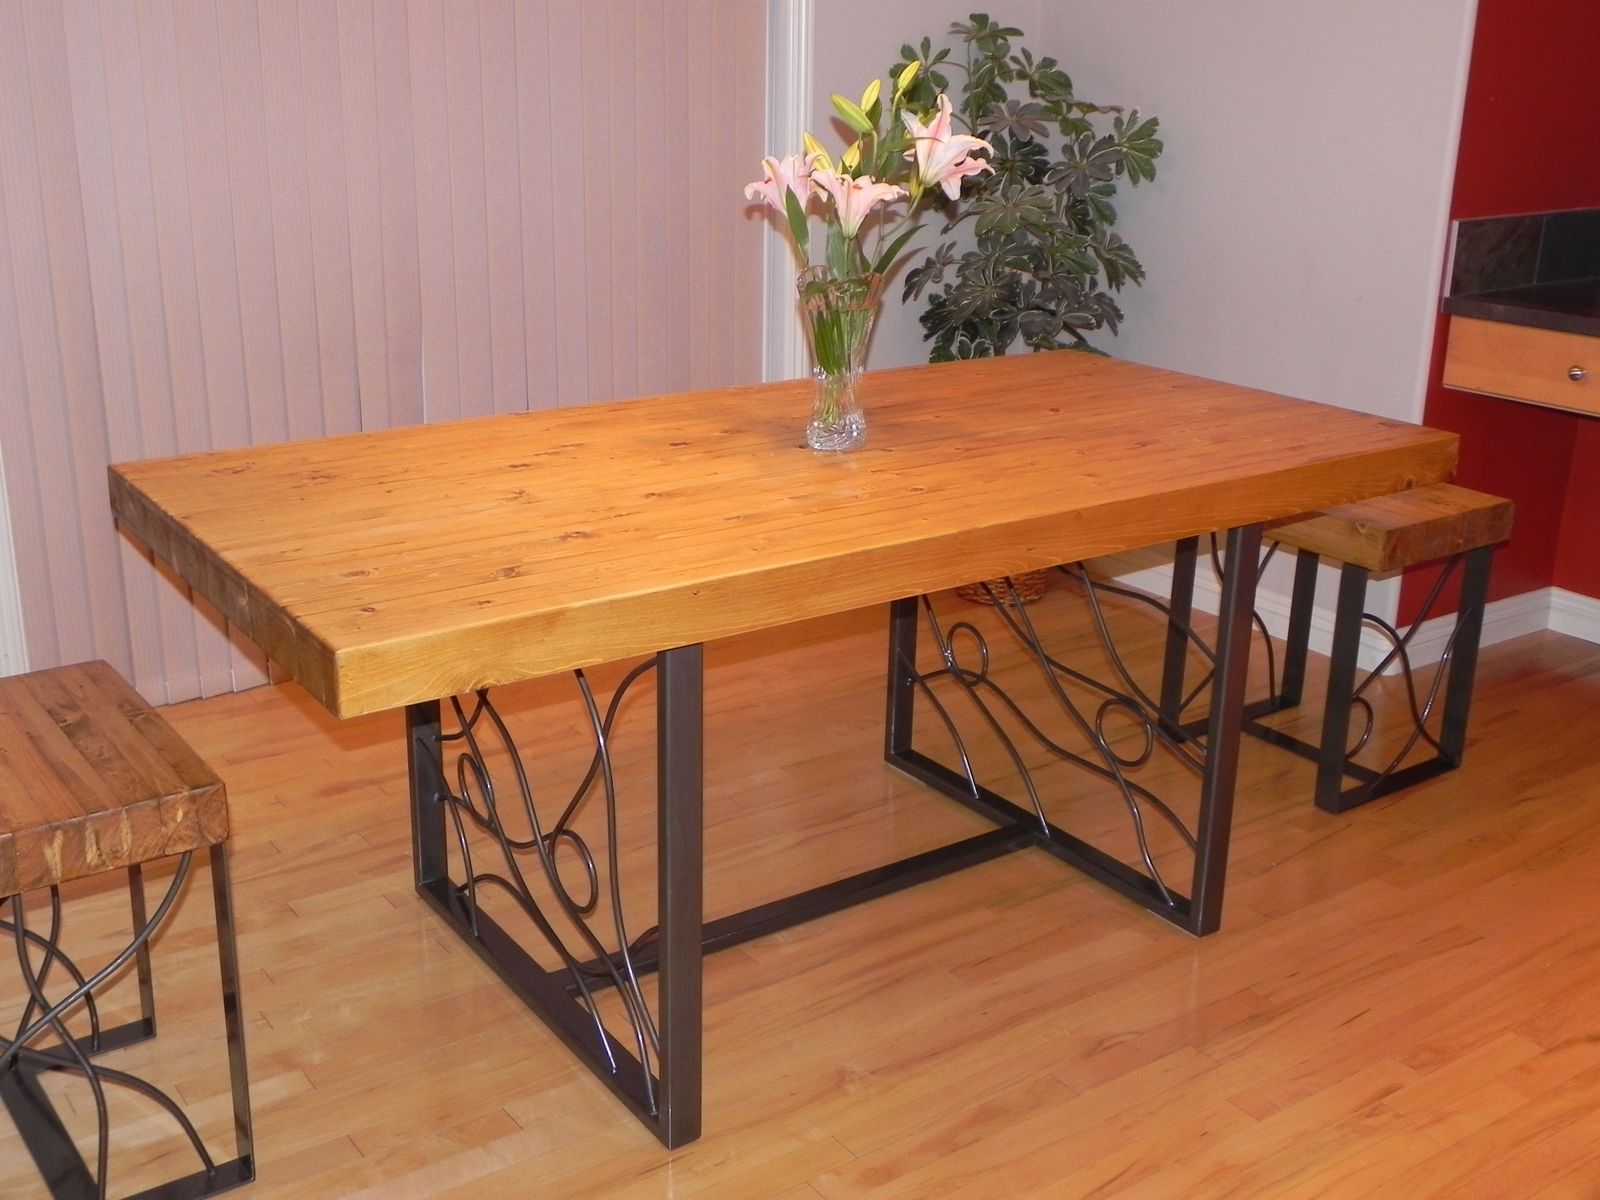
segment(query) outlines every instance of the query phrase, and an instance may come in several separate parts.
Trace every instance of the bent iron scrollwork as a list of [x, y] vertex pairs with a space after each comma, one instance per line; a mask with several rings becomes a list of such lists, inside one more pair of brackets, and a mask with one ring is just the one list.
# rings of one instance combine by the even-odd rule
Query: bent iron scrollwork
[[[0, 1036], [0, 1077], [24, 1067], [31, 1071], [67, 1071], [85, 1078], [93, 1094], [97, 1123], [97, 1167], [93, 1178], [97, 1196], [105, 1198], [108, 1186], [110, 1129], [105, 1084], [118, 1084], [154, 1102], [181, 1128], [205, 1172], [215, 1172], [216, 1165], [188, 1116], [165, 1092], [139, 1077], [95, 1062], [92, 1057], [103, 1048], [103, 1032], [94, 993], [120, 972], [146, 947], [176, 901], [189, 870], [192, 852], [181, 854], [174, 876], [155, 912], [135, 930], [133, 939], [101, 969], [87, 976], [60, 947], [62, 909], [59, 888], [51, 887], [49, 930], [42, 934], [29, 928], [23, 894], [9, 896], [10, 918], [0, 918], [0, 933], [10, 933], [28, 1000], [11, 1038]], [[84, 1009], [91, 1032], [84, 1038], [73, 1037], [67, 1026], [68, 1017], [80, 1006]], [[54, 1000], [47, 990], [53, 968], [59, 965], [72, 986]], [[45, 1046], [35, 1044], [48, 1034], [56, 1040]], [[35, 966], [33, 950], [40, 952]]]
[[[1043, 684], [1052, 710], [1084, 744], [1076, 750], [1046, 728], [1049, 715], [1031, 716], [1009, 687], [995, 678], [991, 650], [984, 632], [970, 619], [943, 623], [930, 596], [921, 598], [922, 614], [937, 651], [937, 665], [927, 670], [901, 664], [917, 693], [927, 701], [953, 743], [970, 792], [976, 798], [980, 789], [968, 743], [951, 711], [933, 688], [940, 681], [950, 682], [975, 710], [1018, 774], [1042, 837], [1055, 835], [1018, 737], [1024, 736], [1055, 759], [1070, 764], [1112, 784], [1128, 816], [1140, 861], [1164, 904], [1174, 908], [1179, 900], [1164, 880], [1151, 845], [1146, 816], [1153, 814], [1172, 829], [1192, 854], [1198, 851], [1198, 834], [1165, 799], [1133, 777], [1163, 755], [1197, 778], [1205, 768], [1205, 739], [1176, 732], [1162, 716], [1158, 702], [1138, 683], [1118, 648], [1102, 602], [1102, 595], [1116, 595], [1144, 601], [1144, 595], [1093, 580], [1079, 563], [1057, 569], [1083, 595], [1097, 637], [1112, 666], [1113, 681], [1103, 681], [1073, 667], [1050, 650], [1011, 581], [983, 585], [1001, 622], [1019, 643]], [[1183, 636], [1214, 664], [1215, 651], [1189, 627], [1178, 622]], [[1099, 698], [1093, 705], [1076, 700], [1066, 685], [1077, 684]], [[1120, 744], [1112, 733], [1127, 722], [1134, 728], [1133, 745]]]
[[1403, 680], [1412, 731], [1397, 751], [1367, 782], [1369, 787], [1380, 784], [1395, 773], [1421, 741], [1440, 755], [1446, 753], [1438, 737], [1429, 727], [1444, 683], [1449, 675], [1462, 625], [1459, 621], [1453, 627], [1439, 658], [1425, 696], [1419, 697], [1417, 683], [1409, 652], [1412, 641], [1432, 613], [1447, 583], [1461, 562], [1459, 556], [1449, 560], [1436, 577], [1415, 619], [1403, 634], [1391, 623], [1369, 612], [1362, 614], [1363, 623], [1376, 629], [1389, 644], [1389, 649], [1355, 689], [1351, 701], [1352, 708], [1361, 713], [1361, 730], [1346, 748], [1345, 759], [1354, 760], [1369, 744], [1376, 728], [1376, 713], [1367, 693], [1379, 678], [1397, 663]]
[[[612, 763], [611, 736], [617, 712], [631, 685], [658, 665], [652, 658], [633, 668], [619, 683], [603, 714], [584, 671], [574, 672], [593, 744], [587, 769], [552, 822], [541, 813], [535, 786], [509, 728], [485, 691], [479, 691], [469, 706], [451, 699], [456, 729], [440, 735], [436, 760], [464, 874], [451, 885], [463, 903], [472, 933], [478, 934], [478, 915], [487, 888], [510, 897], [556, 955], [570, 995], [584, 1007], [611, 1075], [621, 1070], [595, 994], [608, 987], [616, 990], [628, 1028], [625, 1035], [643, 1072], [642, 1085], [652, 1112], [657, 1104], [654, 1075], [661, 1051], [657, 1023], [640, 983], [639, 950], [655, 936], [654, 928], [630, 937], [624, 909], [619, 862], [617, 792]], [[603, 812], [603, 850], [598, 852], [575, 822], [597, 800]], [[575, 857], [581, 879], [571, 884], [558, 865], [558, 850]], [[487, 857], [474, 855], [473, 832], [487, 835]], [[505, 778], [498, 784], [492, 760], [500, 765]]]
[[[1360, 614], [1361, 624], [1376, 631], [1388, 645], [1379, 661], [1362, 676], [1350, 695], [1351, 727], [1355, 732], [1344, 748], [1344, 760], [1351, 765], [1372, 745], [1378, 726], [1376, 707], [1369, 695], [1382, 677], [1395, 668], [1401, 677], [1411, 729], [1399, 747], [1380, 767], [1355, 767], [1368, 788], [1379, 787], [1396, 774], [1420, 744], [1443, 756], [1448, 753], [1432, 727], [1443, 689], [1449, 676], [1462, 626], [1459, 620], [1448, 636], [1424, 694], [1420, 696], [1416, 669], [1411, 660], [1409, 649], [1464, 560], [1460, 555], [1449, 558], [1438, 572], [1413, 621], [1403, 632], [1389, 621], [1367, 610]], [[1251, 612], [1252, 625], [1264, 652], [1266, 698], [1258, 703], [1263, 713], [1290, 706], [1281, 699], [1274, 641], [1260, 612]], [[1210, 540], [1210, 561], [1217, 580], [1224, 581], [1227, 571], [1214, 534]], [[1273, 541], [1265, 546], [1257, 569], [1263, 572], [1281, 545]], [[1181, 702], [1185, 710], [1211, 680], [1208, 672]], [[1160, 609], [1162, 601], [1123, 590]], [[1247, 728], [1261, 728], [1253, 722], [1247, 722]], [[1293, 740], [1285, 738], [1279, 744], [1292, 744]]]

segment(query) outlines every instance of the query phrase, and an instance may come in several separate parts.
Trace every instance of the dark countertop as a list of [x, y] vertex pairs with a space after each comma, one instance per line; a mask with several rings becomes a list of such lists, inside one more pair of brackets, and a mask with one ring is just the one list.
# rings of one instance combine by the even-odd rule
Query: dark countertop
[[1600, 338], [1600, 207], [1547, 213], [1466, 219], [1453, 223], [1449, 280], [1443, 311], [1450, 314]]
[[1544, 283], [1448, 296], [1442, 307], [1448, 314], [1590, 336], [1600, 337], [1600, 279]]

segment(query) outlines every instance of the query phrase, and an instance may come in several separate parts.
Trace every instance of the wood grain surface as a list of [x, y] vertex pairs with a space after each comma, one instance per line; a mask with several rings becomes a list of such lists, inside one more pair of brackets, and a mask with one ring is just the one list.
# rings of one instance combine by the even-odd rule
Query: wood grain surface
[[1511, 500], [1449, 484], [1435, 484], [1328, 509], [1304, 519], [1275, 526], [1265, 533], [1270, 539], [1378, 573], [1392, 571], [1506, 540], [1510, 536], [1514, 506]]
[[868, 377], [869, 447], [848, 455], [814, 454], [800, 441], [811, 384], [800, 381], [493, 418], [113, 466], [111, 498], [117, 518], [337, 715], [349, 716], [848, 609], [965, 582], [1308, 511], [1448, 478], [1457, 456], [1456, 435], [1151, 368], [1068, 353], [877, 372]]
[[[1314, 764], [1252, 738], [1243, 743], [1225, 932], [1196, 941], [1045, 855], [1016, 855], [711, 956], [706, 962], [706, 1136], [679, 1151], [666, 1151], [414, 894], [398, 714], [337, 721], [291, 683], [166, 709], [170, 722], [226, 778], [260, 1175], [239, 1200], [1290, 1200], [1593, 1200], [1600, 1192], [1600, 1046], [1594, 997], [1600, 984], [1600, 744], [1595, 738], [1551, 735], [1600, 705], [1600, 647], [1548, 631], [1483, 649], [1465, 767], [1336, 818], [1313, 807]], [[883, 613], [865, 610], [707, 646], [707, 915], [721, 914], [971, 833], [977, 818], [882, 764]], [[116, 1053], [113, 1064], [175, 1090], [213, 1148], [232, 1136], [228, 1083], [218, 1041], [216, 954], [203, 860], [154, 955], [162, 1036]], [[551, 677], [503, 690], [501, 706], [559, 797], [589, 762], [571, 680]], [[654, 896], [653, 734], [647, 694], [616, 729], [625, 841], [642, 903]], [[113, 1196], [166, 1179], [186, 1151], [176, 1130], [130, 1102], [130, 1119], [113, 1120]], [[68, 886], [73, 949], [87, 965], [127, 942], [127, 890], [114, 876]], [[1081, 630], [1071, 654], [1094, 654], [1091, 619], [1059, 588], [1030, 610], [1051, 636]], [[0, 1111], [0, 1197], [39, 1197], [44, 1187]], [[1159, 676], [1165, 629], [1129, 604], [1111, 615], [1151, 629], [1125, 646], [1141, 679]], [[1374, 685], [1381, 736], [1406, 735], [1405, 686], [1397, 676]], [[74, 1105], [65, 1120], [93, 1154], [93, 1101], [81, 1079], [49, 1079]], [[108, 1023], [138, 1016], [138, 987], [130, 976], [104, 999]], [[14, 1020], [25, 1000], [14, 968], [0, 971], [0, 1011]], [[1320, 708], [1275, 717], [1314, 734]], [[1313, 653], [1307, 695], [1319, 695], [1326, 659]], [[966, 608], [1002, 644], [993, 610]], [[616, 681], [621, 666], [594, 671], [597, 688]]]
[[1573, 333], [1456, 316], [1451, 318], [1443, 381], [1446, 386], [1460, 390], [1484, 393], [1543, 406], [1590, 414], [1600, 414], [1600, 338]]
[[213, 772], [106, 663], [93, 662], [0, 678], [0, 898], [218, 843], [228, 835], [228, 809], [223, 785]]

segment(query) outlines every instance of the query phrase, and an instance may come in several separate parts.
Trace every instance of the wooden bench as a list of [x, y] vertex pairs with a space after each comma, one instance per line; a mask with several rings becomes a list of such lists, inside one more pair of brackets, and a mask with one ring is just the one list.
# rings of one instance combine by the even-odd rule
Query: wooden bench
[[[1247, 731], [1309, 757], [1319, 765], [1314, 800], [1322, 809], [1337, 813], [1458, 766], [1462, 759], [1491, 561], [1495, 546], [1509, 538], [1513, 513], [1512, 501], [1449, 484], [1436, 484], [1331, 509], [1268, 528], [1263, 537], [1298, 553], [1283, 675], [1277, 693], [1251, 716], [1292, 707], [1301, 702], [1318, 564], [1324, 558], [1341, 563], [1325, 708], [1318, 745], [1312, 745], [1249, 720]], [[1398, 661], [1410, 689], [1414, 687], [1408, 648], [1414, 634], [1445, 594], [1444, 585], [1460, 567], [1462, 578], [1457, 618], [1435, 677], [1413, 713], [1416, 733], [1398, 758], [1379, 770], [1353, 762], [1349, 739], [1352, 706], [1367, 704], [1362, 695], [1379, 674]], [[1363, 610], [1371, 577], [1435, 561], [1444, 563], [1421, 610], [1405, 636]], [[1356, 678], [1362, 629], [1370, 624], [1384, 631], [1393, 645], [1382, 661], [1357, 684]], [[1437, 751], [1431, 759], [1402, 765], [1400, 761], [1418, 740]], [[1428, 725], [1441, 688], [1445, 697], [1436, 735]], [[1358, 742], [1364, 744], [1371, 731], [1369, 723]]]
[[[0, 678], [0, 932], [29, 949], [24, 1011], [0, 1038], [0, 1096], [53, 1197], [105, 1195], [109, 1139], [103, 1088], [110, 1082], [129, 1088], [164, 1108], [188, 1138], [200, 1165], [191, 1175], [137, 1193], [141, 1197], [210, 1195], [252, 1180], [254, 1163], [226, 842], [230, 828], [223, 783], [113, 669], [101, 661]], [[237, 1157], [215, 1163], [180, 1107], [145, 1081], [94, 1062], [97, 1055], [155, 1035], [155, 1015], [149, 944], [179, 895], [195, 850], [210, 852]], [[83, 971], [60, 947], [60, 884], [112, 871], [128, 872], [133, 939], [100, 969]], [[89, 1081], [98, 1115], [97, 1167], [91, 1172], [38, 1079], [49, 1071], [72, 1071]], [[101, 1029], [94, 998], [133, 961], [139, 982], [141, 1018], [113, 1029]], [[180, 855], [170, 887], [147, 920], [142, 865], [170, 855]], [[27, 913], [27, 893], [49, 889], [50, 917], [32, 928]], [[74, 1036], [65, 1023], [82, 1006], [89, 1033]]]

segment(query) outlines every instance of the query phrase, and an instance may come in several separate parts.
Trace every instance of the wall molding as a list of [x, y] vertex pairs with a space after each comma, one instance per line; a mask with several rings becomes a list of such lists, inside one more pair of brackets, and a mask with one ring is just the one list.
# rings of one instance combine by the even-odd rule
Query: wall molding
[[0, 677], [24, 672], [27, 668], [28, 662], [22, 617], [22, 606], [14, 543], [11, 529], [3, 457], [0, 455]]
[[[1486, 606], [1480, 646], [1486, 647], [1546, 629], [1600, 644], [1600, 600], [1558, 588], [1546, 588], [1492, 602]], [[1096, 567], [1123, 583], [1162, 597], [1170, 595], [1172, 572], [1170, 552], [1152, 548], [1097, 560]], [[1286, 574], [1267, 573], [1258, 588], [1256, 610], [1272, 636], [1280, 640], [1286, 635], [1290, 605]], [[1318, 583], [1319, 602], [1313, 614], [1309, 644], [1312, 651], [1326, 655], [1331, 648], [1333, 623], [1332, 597], [1337, 587], [1337, 568], [1323, 564]], [[1424, 622], [1410, 643], [1409, 655], [1413, 665], [1425, 665], [1439, 660], [1455, 622], [1453, 613]], [[1194, 607], [1213, 615], [1220, 608], [1220, 590], [1213, 573], [1202, 566], [1195, 581]], [[1388, 641], [1371, 629], [1364, 630], [1358, 659], [1361, 669], [1372, 670], [1390, 648]], [[1369, 593], [1369, 610], [1392, 616], [1392, 597]]]
[[1592, 642], [1600, 643], [1600, 599], [1561, 589], [1550, 588], [1548, 629]]
[[[779, 153], [783, 147], [800, 148], [812, 102], [812, 57], [814, 37], [814, 0], [767, 0], [767, 58], [766, 143], [769, 153]], [[774, 380], [798, 378], [805, 374], [806, 348], [795, 312], [794, 283], [796, 268], [788, 242], [775, 227], [768, 230], [763, 259], [763, 379]]]

